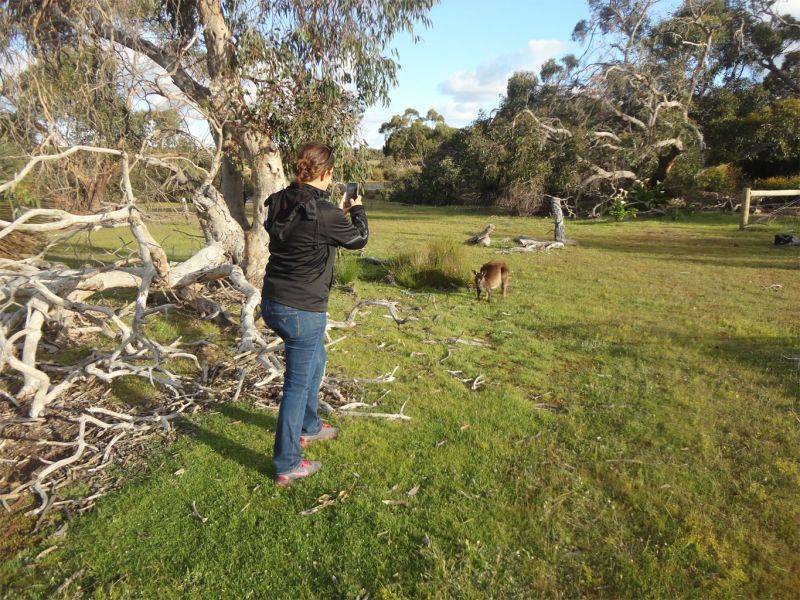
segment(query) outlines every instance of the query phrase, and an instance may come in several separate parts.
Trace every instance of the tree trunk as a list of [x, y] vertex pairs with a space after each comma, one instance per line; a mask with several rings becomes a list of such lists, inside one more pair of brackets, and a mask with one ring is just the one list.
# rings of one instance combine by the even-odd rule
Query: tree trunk
[[99, 211], [105, 199], [107, 189], [113, 175], [116, 170], [116, 165], [112, 165], [112, 168], [107, 168], [99, 173], [95, 178], [85, 182], [86, 206], [83, 208], [91, 213], [95, 213]]
[[71, 210], [83, 213], [96, 213], [101, 210], [103, 202], [105, 201], [107, 189], [112, 177], [117, 172], [117, 164], [105, 161], [100, 161], [89, 165], [81, 163], [74, 164], [68, 163], [66, 171], [68, 181], [74, 186], [76, 195]]
[[205, 185], [198, 190], [193, 199], [204, 235], [208, 244], [217, 243], [224, 249], [224, 254], [231, 263], [242, 266], [245, 260], [245, 238], [244, 231], [237, 221], [232, 218], [229, 208], [222, 194], [211, 185]]
[[257, 288], [260, 289], [269, 255], [268, 245], [269, 237], [264, 226], [267, 212], [266, 201], [271, 194], [286, 187], [287, 183], [280, 154], [266, 136], [260, 137], [246, 135], [244, 141], [250, 164], [253, 188], [252, 205], [252, 225], [245, 233], [246, 253], [244, 271], [246, 279]]
[[220, 190], [224, 197], [232, 218], [244, 229], [248, 228], [249, 224], [245, 213], [244, 184], [242, 174], [230, 157], [226, 156], [222, 159], [220, 171]]
[[560, 198], [551, 197], [551, 205], [554, 221], [554, 240], [557, 242], [564, 242], [565, 240], [564, 221]]
[[671, 145], [666, 153], [659, 155], [657, 167], [651, 176], [648, 181], [648, 186], [654, 187], [660, 183], [664, 182], [678, 157], [683, 153], [683, 147], [677, 144]]
[[[232, 260], [233, 264], [241, 266], [247, 280], [257, 288], [261, 286], [268, 257], [268, 236], [263, 226], [265, 215], [264, 202], [269, 195], [287, 185], [279, 152], [257, 122], [248, 125], [233, 125], [223, 128], [221, 147], [226, 154], [221, 164], [223, 187], [222, 194], [224, 198], [228, 215], [233, 223], [222, 223], [218, 218], [215, 227], [227, 239], [237, 238], [237, 256], [241, 247], [241, 255]], [[243, 100], [237, 93], [241, 90], [231, 38], [231, 33], [225, 21], [220, 0], [198, 0], [198, 12], [203, 28], [204, 39], [207, 51], [206, 61], [211, 79], [212, 103], [219, 114], [231, 114], [231, 107], [243, 105]], [[252, 207], [252, 222], [248, 223], [245, 211], [242, 177], [233, 160], [234, 151], [250, 169], [253, 188]], [[238, 236], [234, 236], [233, 228], [238, 229]], [[238, 237], [242, 240], [239, 246]]]

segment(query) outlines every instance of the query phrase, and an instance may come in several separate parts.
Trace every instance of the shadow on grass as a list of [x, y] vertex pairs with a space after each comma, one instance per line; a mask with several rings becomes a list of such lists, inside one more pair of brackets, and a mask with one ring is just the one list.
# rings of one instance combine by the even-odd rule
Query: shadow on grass
[[372, 264], [363, 259], [359, 260], [360, 270], [358, 279], [366, 282], [381, 283], [388, 274], [391, 269], [391, 265], [378, 265]]
[[274, 432], [277, 422], [277, 413], [274, 414], [262, 412], [253, 412], [245, 410], [235, 405], [224, 404], [219, 407], [219, 412], [233, 420], [238, 420], [251, 425], [262, 428], [267, 431]]
[[771, 240], [756, 240], [751, 238], [719, 237], [672, 237], [667, 241], [652, 235], [628, 235], [619, 239], [591, 239], [582, 241], [583, 247], [611, 252], [653, 257], [672, 262], [685, 262], [724, 267], [745, 268], [797, 269], [797, 253], [774, 247]]
[[409, 288], [416, 291], [431, 292], [451, 292], [457, 289], [468, 286], [466, 278], [458, 278], [445, 273], [440, 269], [424, 269], [412, 273], [409, 277], [410, 281], [405, 282]]
[[[580, 345], [572, 351], [587, 355], [587, 365], [598, 352], [619, 359], [653, 356], [660, 357], [661, 349], [652, 347], [668, 345], [678, 349], [691, 348], [717, 361], [721, 360], [756, 372], [773, 381], [776, 387], [782, 387], [788, 397], [795, 398], [800, 396], [800, 369], [795, 362], [786, 357], [800, 356], [800, 336], [784, 335], [771, 337], [761, 336], [740, 336], [720, 334], [699, 334], [695, 335], [679, 333], [665, 329], [647, 329], [652, 341], [644, 342], [638, 339], [607, 340], [597, 334], [604, 328], [610, 330], [616, 328], [618, 324], [610, 322], [591, 325], [564, 325], [537, 327], [535, 333], [541, 337], [575, 341]], [[598, 350], [594, 346], [599, 344], [603, 349]]]
[[[401, 280], [397, 283], [403, 289], [410, 289], [420, 293], [441, 293], [448, 294], [461, 289], [467, 289], [469, 282], [465, 279], [461, 279], [449, 276], [439, 269], [427, 269], [399, 276]], [[391, 262], [387, 265], [374, 265], [362, 259], [360, 263], [360, 270], [358, 280], [374, 283], [387, 283], [387, 276], [391, 273], [397, 275], [398, 266], [395, 262]]]
[[[272, 463], [272, 448], [267, 447], [260, 451], [254, 450], [228, 437], [204, 427], [194, 429], [194, 439], [206, 445], [222, 457], [237, 462], [244, 467], [270, 477], [274, 476], [275, 472]], [[255, 413], [230, 405], [221, 405], [220, 412], [228, 418], [255, 426], [271, 432], [276, 428], [277, 415]]]
[[800, 338], [788, 336], [776, 337], [726, 337], [720, 336], [705, 339], [704, 350], [707, 354], [738, 363], [744, 367], [760, 371], [785, 388], [787, 396], [797, 398], [800, 394], [800, 372], [795, 361], [791, 361], [788, 357], [800, 355]]

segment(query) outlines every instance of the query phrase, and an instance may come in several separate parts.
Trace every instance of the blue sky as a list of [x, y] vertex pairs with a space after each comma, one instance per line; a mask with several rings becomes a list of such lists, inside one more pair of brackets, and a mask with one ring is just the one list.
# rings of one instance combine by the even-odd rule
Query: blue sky
[[396, 38], [393, 45], [398, 50], [400, 67], [397, 86], [390, 92], [391, 104], [388, 108], [378, 105], [367, 110], [362, 127], [362, 134], [371, 147], [383, 147], [383, 136], [377, 133], [381, 123], [410, 107], [423, 113], [433, 107], [444, 116], [447, 123], [458, 127], [466, 125], [476, 117], [479, 109], [490, 110], [498, 105], [499, 95], [504, 93], [508, 76], [516, 70], [537, 70], [546, 59], [580, 51], [570, 41], [571, 32], [578, 21], [589, 16], [585, 0], [443, 0], [428, 13], [433, 23], [429, 29], [417, 29], [423, 40], [414, 45], [407, 34]]
[[[475, 118], [480, 107], [488, 111], [497, 106], [500, 95], [504, 93], [508, 76], [516, 70], [531, 70], [537, 72], [544, 61], [571, 52], [579, 55], [582, 49], [571, 42], [570, 37], [575, 24], [590, 15], [585, 0], [441, 0], [429, 13], [433, 25], [429, 29], [417, 29], [423, 40], [414, 45], [408, 35], [398, 36], [392, 45], [398, 50], [400, 67], [397, 86], [390, 92], [391, 103], [390, 107], [376, 106], [367, 110], [362, 125], [362, 135], [370, 146], [380, 148], [383, 144], [383, 136], [378, 133], [381, 123], [409, 108], [414, 108], [424, 114], [429, 108], [434, 108], [445, 117], [447, 124], [458, 127], [465, 126]], [[784, 12], [800, 15], [800, 0], [779, 0]], [[663, 5], [677, 4], [676, 0], [667, 0]]]

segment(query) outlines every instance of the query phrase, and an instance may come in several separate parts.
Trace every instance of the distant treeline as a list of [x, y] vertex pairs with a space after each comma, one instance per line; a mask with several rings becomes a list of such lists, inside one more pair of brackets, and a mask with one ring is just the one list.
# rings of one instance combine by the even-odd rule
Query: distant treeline
[[390, 199], [430, 204], [473, 204], [500, 207], [517, 214], [534, 214], [545, 206], [545, 195], [563, 197], [578, 211], [603, 211], [622, 195], [642, 209], [664, 208], [673, 198], [715, 200], [736, 195], [743, 185], [756, 181], [765, 187], [800, 187], [800, 21], [778, 13], [776, 2], [688, 2], [660, 20], [649, 17], [651, 1], [591, 1], [592, 18], [577, 24], [573, 39], [586, 42], [587, 53], [580, 59], [570, 55], [545, 63], [539, 73], [517, 72], [510, 78], [498, 108], [460, 129], [452, 128], [432, 109], [424, 115], [411, 108], [382, 125], [384, 160], [373, 161], [375, 178], [390, 182], [384, 193]]

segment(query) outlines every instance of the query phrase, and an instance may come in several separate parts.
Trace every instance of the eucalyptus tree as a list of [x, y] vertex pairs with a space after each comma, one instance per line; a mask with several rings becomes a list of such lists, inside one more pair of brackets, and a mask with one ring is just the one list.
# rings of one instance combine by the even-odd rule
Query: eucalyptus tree
[[[341, 149], [353, 143], [361, 114], [366, 106], [387, 99], [388, 90], [395, 81], [397, 64], [386, 47], [396, 33], [413, 30], [415, 23], [428, 24], [426, 13], [435, 0], [356, 0], [189, 0], [181, 1], [91, 0], [86, 3], [35, 1], [4, 2], [3, 28], [6, 48], [24, 46], [29, 60], [38, 63], [56, 61], [64, 49], [90, 47], [101, 53], [113, 54], [122, 67], [120, 96], [142, 103], [179, 106], [183, 112], [205, 123], [219, 155], [219, 177], [208, 185], [198, 185], [194, 199], [208, 238], [222, 245], [225, 259], [242, 267], [251, 283], [260, 281], [266, 259], [266, 234], [263, 227], [264, 199], [287, 182], [281, 156], [302, 138], [320, 138]], [[246, 214], [245, 187], [252, 189], [252, 210]], [[201, 127], [195, 126], [186, 132], [196, 134]]]
[[576, 128], [584, 136], [586, 151], [579, 157], [586, 170], [583, 187], [605, 181], [627, 185], [637, 179], [650, 186], [664, 181], [680, 155], [690, 148], [705, 150], [706, 144], [702, 123], [696, 120], [696, 105], [726, 81], [732, 82], [743, 77], [761, 81], [781, 94], [796, 95], [800, 54], [796, 46], [800, 33], [797, 19], [778, 13], [776, 0], [742, 0], [728, 3], [721, 0], [685, 0], [673, 9], [659, 0], [590, 0], [591, 18], [576, 25], [574, 39], [588, 43], [582, 63], [559, 67], [551, 64], [543, 66], [542, 77], [560, 77], [560, 88], [572, 91], [572, 100], [554, 111], [563, 127], [539, 127], [554, 142], [572, 137]]
[[716, 0], [687, 0], [661, 18], [658, 9], [666, 8], [667, 2], [656, 0], [589, 0], [590, 18], [577, 24], [573, 36], [586, 47], [581, 57], [570, 55], [544, 63], [539, 73], [517, 72], [508, 80], [507, 93], [497, 110], [473, 123], [469, 134], [457, 137], [468, 146], [449, 156], [461, 155], [448, 182], [448, 190], [459, 190], [452, 182], [465, 179], [457, 174], [475, 170], [475, 156], [482, 156], [482, 176], [471, 180], [472, 191], [452, 191], [465, 198], [473, 194], [525, 214], [538, 208], [545, 194], [574, 197], [576, 202], [587, 192], [603, 194], [617, 186], [629, 186], [636, 180], [652, 186], [665, 179], [680, 155], [689, 147], [704, 147], [703, 134], [690, 112], [697, 95], [713, 83], [714, 45], [730, 26], [731, 16], [724, 3]]
[[[317, 138], [336, 146], [340, 158], [356, 140], [358, 124], [365, 106], [386, 100], [398, 66], [388, 44], [396, 34], [428, 24], [427, 11], [436, 0], [88, 0], [82, 3], [54, 0], [0, 1], [1, 135], [10, 137], [25, 156], [9, 157], [15, 168], [0, 168], [14, 175], [0, 182], [0, 199], [34, 177], [42, 167], [62, 165], [62, 161], [84, 155], [116, 162], [114, 185], [117, 203], [85, 215], [47, 207], [29, 211], [12, 220], [0, 220], [0, 240], [18, 232], [47, 234], [105, 227], [128, 227], [136, 241], [139, 261], [79, 269], [46, 263], [40, 255], [23, 260], [0, 259], [0, 369], [12, 369], [24, 380], [14, 401], [31, 401], [29, 414], [37, 418], [47, 405], [79, 380], [94, 379], [107, 382], [124, 375], [143, 377], [174, 390], [187, 382], [163, 365], [169, 357], [197, 358], [178, 341], [168, 347], [150, 339], [144, 328], [151, 288], [164, 291], [200, 310], [208, 318], [217, 317], [233, 325], [224, 308], [205, 295], [203, 284], [226, 277], [245, 297], [240, 318], [242, 352], [263, 349], [266, 343], [253, 321], [268, 251], [264, 222], [267, 196], [287, 183], [282, 156], [304, 139]], [[132, 182], [144, 171], [161, 175], [164, 184], [188, 191], [202, 226], [205, 246], [187, 260], [176, 264], [149, 232]], [[96, 351], [67, 374], [39, 369], [37, 354], [44, 337], [57, 331], [61, 340], [86, 329], [98, 331], [116, 340], [115, 351]], [[98, 291], [126, 287], [138, 289], [131, 322], [126, 320], [130, 307], [119, 312], [86, 302]], [[81, 105], [53, 112], [51, 100], [63, 100], [48, 73], [67, 73], [59, 68], [67, 57], [77, 57], [69, 93]], [[189, 142], [194, 154], [174, 150]], [[272, 373], [276, 362], [261, 362]], [[166, 110], [176, 119], [163, 119]], [[138, 126], [130, 122], [141, 114]]]
[[387, 122], [382, 123], [379, 132], [385, 136], [384, 155], [407, 160], [424, 160], [428, 154], [453, 133], [454, 129], [446, 125], [444, 118], [435, 109], [429, 109], [424, 117], [416, 109], [407, 108], [402, 115], [395, 115]]
[[733, 0], [726, 5], [731, 16], [725, 38], [719, 41], [717, 52], [717, 71], [724, 76], [726, 83], [733, 82], [743, 78], [760, 82], [777, 98], [800, 97], [800, 19], [781, 11], [782, 3], [777, 0]]
[[[85, 145], [116, 148], [123, 144], [133, 147], [141, 146], [147, 125], [156, 116], [161, 122], [171, 114], [165, 110], [149, 115], [144, 111], [134, 109], [129, 99], [119, 93], [119, 64], [107, 53], [88, 46], [79, 48], [65, 47], [53, 59], [33, 62], [14, 76], [5, 75], [0, 93], [5, 110], [0, 110], [0, 137], [20, 148], [22, 156], [33, 148], [66, 148], [77, 145]], [[114, 176], [119, 174], [119, 162], [101, 154], [78, 153], [66, 158], [57, 165], [43, 166], [42, 173], [26, 182], [23, 204], [54, 207], [81, 213], [98, 211], [106, 201], [121, 199], [109, 186]]]

